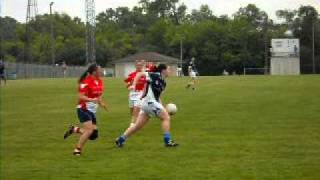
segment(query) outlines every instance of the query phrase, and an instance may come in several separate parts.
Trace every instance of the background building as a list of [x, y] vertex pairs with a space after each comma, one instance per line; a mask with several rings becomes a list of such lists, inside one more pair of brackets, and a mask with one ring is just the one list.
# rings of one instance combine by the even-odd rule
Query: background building
[[300, 73], [300, 50], [299, 39], [272, 39], [271, 60], [271, 75], [299, 75]]

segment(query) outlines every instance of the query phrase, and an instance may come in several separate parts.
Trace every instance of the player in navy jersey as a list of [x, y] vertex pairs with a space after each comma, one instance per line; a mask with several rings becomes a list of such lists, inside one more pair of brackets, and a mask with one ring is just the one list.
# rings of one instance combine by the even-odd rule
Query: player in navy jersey
[[147, 85], [142, 98], [142, 103], [141, 110], [138, 117], [135, 125], [127, 129], [121, 136], [117, 138], [116, 143], [117, 147], [122, 147], [127, 139], [142, 128], [149, 121], [150, 117], [156, 116], [161, 119], [161, 123], [164, 136], [164, 142], [166, 147], [174, 147], [178, 145], [178, 144], [174, 142], [171, 138], [170, 129], [170, 116], [166, 110], [161, 103], [161, 95], [163, 91], [164, 91], [166, 87], [166, 83], [165, 79], [169, 74], [169, 68], [164, 64], [157, 65], [156, 72], [152, 72], [138, 73], [131, 87], [133, 89], [135, 88], [138, 81], [142, 76], [146, 76], [147, 81]]

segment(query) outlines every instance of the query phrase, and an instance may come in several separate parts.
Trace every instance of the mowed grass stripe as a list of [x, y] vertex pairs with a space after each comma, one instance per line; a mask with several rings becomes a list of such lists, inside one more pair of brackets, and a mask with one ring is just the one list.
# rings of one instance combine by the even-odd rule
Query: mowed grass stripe
[[2, 100], [1, 151], [3, 155], [2, 159], [1, 174], [1, 179], [116, 179], [261, 179], [320, 179], [320, 86], [319, 82], [320, 76], [285, 76], [281, 77], [261, 76], [250, 76], [244, 77], [234, 76], [232, 77], [201, 77], [196, 91], [189, 91], [184, 88], [189, 79], [185, 78], [169, 78], [168, 83], [168, 88], [164, 94], [163, 101], [176, 103], [179, 110], [177, 115], [172, 118], [172, 136], [182, 145], [176, 149], [167, 149], [163, 147], [162, 134], [159, 121], [154, 119], [140, 132], [128, 141], [124, 149], [118, 149], [114, 148], [113, 140], [128, 126], [129, 119], [127, 100], [127, 92], [121, 79], [105, 79], [105, 99], [110, 107], [110, 112], [99, 111], [98, 116], [100, 136], [97, 142], [89, 142], [82, 157], [73, 157], [71, 153], [77, 139], [76, 135], [65, 141], [61, 138], [64, 131], [69, 124], [78, 122], [75, 111], [77, 92], [76, 79], [48, 79], [11, 81], [1, 90]]

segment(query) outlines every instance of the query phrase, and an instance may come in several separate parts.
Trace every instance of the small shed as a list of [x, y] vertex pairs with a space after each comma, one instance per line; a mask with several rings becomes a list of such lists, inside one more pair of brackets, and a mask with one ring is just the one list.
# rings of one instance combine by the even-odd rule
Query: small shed
[[142, 52], [144, 53], [139, 53], [125, 57], [116, 61], [114, 61], [115, 75], [117, 77], [127, 77], [127, 75], [135, 70], [135, 61], [138, 60], [144, 60], [147, 62], [151, 62], [155, 64], [156, 65], [162, 63], [166, 64], [170, 66], [171, 76], [177, 76], [177, 71], [179, 60], [179, 59], [172, 57], [164, 55], [154, 52]]

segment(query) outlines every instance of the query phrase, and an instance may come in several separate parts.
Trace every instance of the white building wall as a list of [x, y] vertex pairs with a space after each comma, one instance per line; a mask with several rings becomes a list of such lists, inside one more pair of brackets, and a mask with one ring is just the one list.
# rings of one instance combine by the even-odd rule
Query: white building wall
[[272, 57], [271, 60], [271, 75], [300, 75], [300, 58], [298, 57]]

